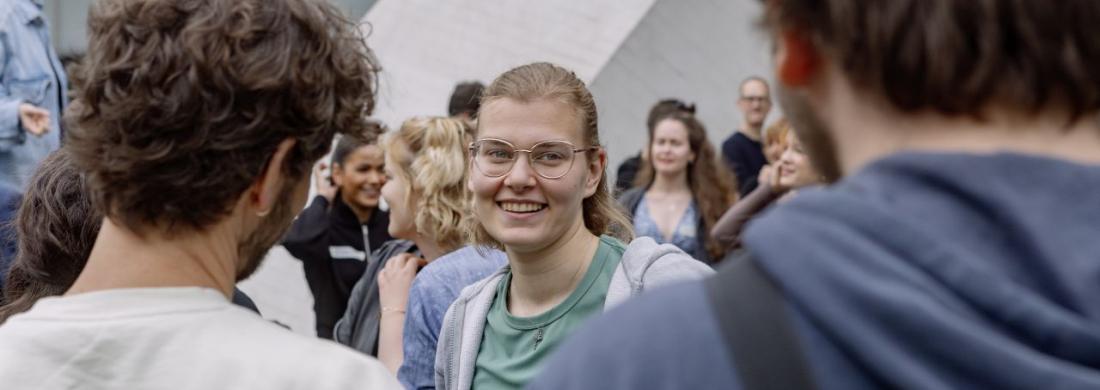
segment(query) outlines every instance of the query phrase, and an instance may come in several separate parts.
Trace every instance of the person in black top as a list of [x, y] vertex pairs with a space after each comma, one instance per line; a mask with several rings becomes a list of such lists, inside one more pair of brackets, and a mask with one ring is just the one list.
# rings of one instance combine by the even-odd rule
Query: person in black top
[[770, 89], [766, 80], [758, 76], [751, 76], [740, 83], [738, 106], [742, 113], [742, 122], [738, 130], [722, 143], [722, 153], [725, 160], [735, 175], [740, 194], [744, 196], [757, 187], [757, 180], [760, 169], [767, 163], [760, 140], [763, 126], [771, 107]]
[[295, 257], [302, 261], [306, 279], [314, 298], [315, 324], [318, 337], [331, 339], [334, 325], [344, 313], [351, 290], [366, 268], [371, 251], [392, 238], [388, 233], [389, 213], [379, 208], [380, 192], [385, 181], [383, 152], [379, 146], [346, 135], [340, 139], [333, 153], [331, 181], [323, 172], [327, 169], [322, 162], [315, 171], [315, 181], [318, 194], [310, 205], [296, 218], [282, 245]]

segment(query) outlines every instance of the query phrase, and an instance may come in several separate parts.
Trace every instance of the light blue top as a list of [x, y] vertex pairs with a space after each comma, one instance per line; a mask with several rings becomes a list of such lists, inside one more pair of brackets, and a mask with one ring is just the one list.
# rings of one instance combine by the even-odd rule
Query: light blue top
[[444, 255], [431, 262], [418, 273], [410, 289], [406, 317], [403, 330], [403, 344], [404, 360], [398, 372], [398, 379], [406, 389], [430, 389], [435, 387], [434, 370], [437, 343], [444, 316], [448, 308], [459, 295], [463, 288], [491, 275], [507, 263], [507, 257], [503, 252], [484, 248], [485, 256], [481, 255], [473, 246], [467, 246]]
[[633, 219], [635, 235], [653, 238], [658, 243], [666, 243], [675, 245], [687, 253], [695, 253], [699, 250], [698, 227], [698, 220], [696, 204], [693, 200], [682, 215], [670, 239], [666, 241], [656, 222], [652, 217], [649, 211], [647, 196], [643, 195], [641, 200], [635, 210]]
[[[24, 0], [0, 0], [0, 183], [22, 190], [27, 180], [38, 164], [46, 155], [60, 146], [62, 112], [67, 104], [65, 93], [67, 86], [66, 76], [55, 51], [50, 44], [49, 29], [42, 12], [42, 4], [38, 1]], [[33, 104], [50, 112], [50, 130], [42, 137], [27, 134], [20, 124], [18, 108], [21, 103]]]

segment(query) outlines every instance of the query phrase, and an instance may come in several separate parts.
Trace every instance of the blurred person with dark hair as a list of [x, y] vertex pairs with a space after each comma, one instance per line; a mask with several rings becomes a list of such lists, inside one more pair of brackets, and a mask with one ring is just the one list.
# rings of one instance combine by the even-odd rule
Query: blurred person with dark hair
[[[386, 182], [383, 151], [375, 141], [368, 142], [361, 136], [343, 136], [338, 142], [332, 154], [330, 178], [325, 174], [329, 167], [320, 163], [313, 174], [318, 194], [307, 208], [298, 215], [282, 244], [291, 254], [302, 262], [305, 275], [314, 299], [315, 328], [318, 338], [333, 339], [333, 327], [346, 310], [349, 297], [353, 288], [371, 261], [370, 254], [392, 238], [388, 232], [389, 212], [379, 208], [382, 187]], [[383, 133], [381, 125], [372, 121], [372, 134]]]
[[95, 210], [87, 193], [83, 177], [64, 150], [58, 150], [46, 157], [30, 179], [22, 201], [12, 222], [17, 244], [17, 259], [12, 262], [3, 291], [4, 305], [0, 307], [0, 325], [12, 315], [26, 311], [37, 301], [44, 297], [62, 295], [73, 283], [82, 269], [95, 241], [103, 215]]
[[485, 87], [480, 81], [466, 81], [456, 85], [450, 97], [448, 105], [448, 116], [461, 120], [467, 127], [467, 129], [472, 129], [481, 105], [481, 98]]
[[68, 82], [65, 72], [50, 41], [49, 30], [41, 0], [7, 0], [0, 3], [0, 183], [21, 191], [24, 184], [37, 165], [46, 155], [60, 146], [62, 137], [61, 115], [68, 103], [66, 93]]
[[759, 76], [752, 76], [743, 80], [739, 86], [739, 96], [737, 104], [742, 114], [742, 122], [736, 131], [722, 143], [722, 155], [731, 172], [735, 174], [740, 193], [743, 197], [757, 187], [758, 173], [767, 162], [761, 142], [762, 130], [772, 105], [770, 88], [766, 80]]
[[[29, 310], [38, 299], [65, 294], [84, 267], [91, 252], [103, 219], [102, 213], [95, 208], [89, 195], [85, 178], [74, 164], [65, 149], [61, 149], [46, 157], [32, 176], [12, 221], [13, 233], [17, 243], [18, 253], [6, 274], [7, 282], [2, 290], [3, 297], [0, 309], [0, 324], [13, 315]], [[239, 289], [233, 288], [232, 303], [259, 313], [253, 301]]]
[[327, 2], [308, 0], [202, 0], [189, 2], [100, 0], [90, 10], [88, 55], [74, 75], [78, 93], [65, 115], [71, 125], [65, 148], [85, 178], [94, 208], [105, 216], [86, 264], [64, 296], [41, 299], [28, 311], [11, 317], [0, 328], [0, 382], [28, 388], [322, 388], [391, 388], [399, 386], [378, 362], [342, 346], [294, 334], [228, 302], [236, 282], [252, 274], [285, 231], [308, 195], [310, 166], [327, 151], [335, 133], [365, 134], [374, 99], [376, 66], [358, 28]]
[[659, 243], [669, 243], [675, 245], [696, 259], [709, 264], [719, 261], [724, 257], [725, 249], [710, 238], [709, 232], [719, 217], [737, 199], [731, 176], [721, 164], [713, 147], [707, 138], [706, 130], [694, 115], [674, 109], [658, 115], [648, 136], [648, 158], [635, 182], [636, 186], [618, 198], [631, 220], [636, 235], [650, 237]]
[[[634, 187], [636, 177], [639, 170], [646, 162], [648, 157], [648, 148], [644, 148], [636, 155], [628, 158], [621, 163], [617, 169], [616, 173], [615, 194], [621, 194]], [[653, 106], [648, 113], [646, 123], [646, 128], [648, 132], [652, 132], [658, 118], [663, 116], [670, 112], [674, 112], [678, 111], [695, 114], [696, 108], [694, 103], [689, 104], [677, 99], [672, 98], [668, 99], [663, 99]]]
[[821, 189], [807, 189], [750, 223], [743, 236], [745, 256], [731, 260], [714, 278], [654, 292], [601, 317], [560, 348], [533, 389], [782, 388], [864, 389], [879, 388], [1100, 389], [1100, 203], [1100, 44], [1096, 32], [1100, 9], [1098, 1], [900, 0], [871, 2], [847, 0], [763, 1], [766, 28], [776, 42], [775, 63], [781, 103], [817, 171], [836, 183]]

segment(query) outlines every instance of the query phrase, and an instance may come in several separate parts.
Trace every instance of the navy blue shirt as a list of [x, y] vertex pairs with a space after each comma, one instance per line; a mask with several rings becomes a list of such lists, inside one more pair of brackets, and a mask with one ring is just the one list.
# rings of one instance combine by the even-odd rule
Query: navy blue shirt
[[8, 271], [15, 255], [16, 243], [16, 239], [13, 222], [21, 200], [21, 195], [17, 192], [0, 183], [0, 297], [2, 297], [2, 293]]
[[[749, 224], [744, 244], [783, 290], [796, 334], [818, 388], [1100, 388], [1100, 258], [1100, 167], [1018, 154], [987, 155], [904, 153], [881, 160], [831, 188], [805, 191]], [[604, 315], [564, 344], [530, 388], [539, 389], [577, 389], [739, 388], [733, 361], [753, 356], [729, 357], [701, 283], [696, 282], [649, 293]]]
[[736, 177], [739, 192], [743, 197], [757, 187], [757, 181], [760, 170], [767, 164], [762, 145], [759, 141], [753, 140], [738, 130], [723, 142], [721, 147], [724, 160]]

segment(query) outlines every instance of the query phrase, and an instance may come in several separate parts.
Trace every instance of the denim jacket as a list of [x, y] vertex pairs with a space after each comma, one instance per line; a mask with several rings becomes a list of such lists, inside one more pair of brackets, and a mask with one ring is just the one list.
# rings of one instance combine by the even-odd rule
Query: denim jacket
[[480, 251], [473, 246], [467, 246], [441, 256], [424, 267], [417, 275], [410, 289], [407, 306], [407, 313], [403, 328], [403, 362], [397, 374], [399, 382], [407, 389], [435, 389], [435, 365], [436, 349], [444, 317], [449, 306], [457, 299], [463, 288], [489, 276], [507, 264], [507, 256], [499, 250], [483, 248]]
[[[40, 0], [0, 0], [0, 183], [21, 189], [39, 162], [50, 152], [60, 147], [61, 133], [61, 114], [67, 104], [65, 94], [67, 83], [64, 71], [50, 42], [47, 24], [43, 14]], [[51, 112], [49, 130], [42, 138], [26, 134], [20, 123], [18, 109], [20, 103], [29, 103]]]

